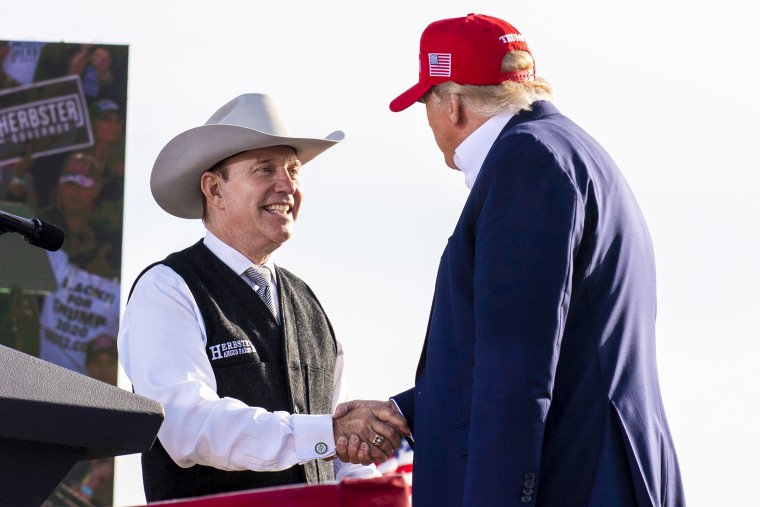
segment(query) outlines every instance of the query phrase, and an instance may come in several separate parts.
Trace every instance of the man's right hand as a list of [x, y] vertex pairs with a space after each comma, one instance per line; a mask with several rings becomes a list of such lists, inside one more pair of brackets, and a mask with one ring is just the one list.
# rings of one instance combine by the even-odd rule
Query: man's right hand
[[338, 405], [333, 415], [337, 457], [342, 461], [357, 464], [367, 465], [373, 462], [384, 463], [392, 454], [394, 449], [400, 446], [401, 438], [411, 434], [406, 420], [391, 401], [354, 400]]

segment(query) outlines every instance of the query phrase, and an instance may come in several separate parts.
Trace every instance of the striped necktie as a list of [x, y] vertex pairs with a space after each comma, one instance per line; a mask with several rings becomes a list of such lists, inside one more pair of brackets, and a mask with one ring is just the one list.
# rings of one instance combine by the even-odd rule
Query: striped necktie
[[264, 266], [252, 265], [244, 272], [254, 284], [253, 288], [265, 303], [276, 318], [276, 313], [270, 285], [271, 283], [271, 274], [270, 269]]

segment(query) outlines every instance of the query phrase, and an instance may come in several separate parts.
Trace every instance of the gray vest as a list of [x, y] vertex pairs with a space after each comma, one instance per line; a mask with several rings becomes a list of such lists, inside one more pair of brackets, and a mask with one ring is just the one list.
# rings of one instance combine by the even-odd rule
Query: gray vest
[[[333, 330], [321, 305], [309, 287], [292, 273], [278, 267], [277, 276], [282, 326], [278, 324], [265, 304], [249, 285], [205, 247], [201, 241], [191, 247], [169, 256], [161, 263], [170, 267], [184, 279], [193, 295], [206, 325], [207, 341], [206, 352], [214, 372], [218, 396], [235, 398], [251, 406], [261, 407], [269, 411], [284, 411], [297, 414], [331, 414], [336, 344]], [[198, 465], [185, 469], [177, 467], [157, 440], [153, 448], [142, 457], [144, 487], [147, 501], [153, 501], [300, 483], [316, 483], [334, 480], [333, 463], [317, 460], [276, 472], [230, 472]]]

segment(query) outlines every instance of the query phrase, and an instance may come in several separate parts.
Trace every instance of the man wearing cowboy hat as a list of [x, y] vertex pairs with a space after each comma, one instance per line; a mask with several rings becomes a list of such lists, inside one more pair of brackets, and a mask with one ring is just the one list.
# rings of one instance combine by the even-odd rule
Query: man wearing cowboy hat
[[[419, 81], [389, 104], [394, 113], [422, 101], [434, 136], [448, 166], [462, 172], [470, 194], [441, 259], [429, 324], [414, 388], [392, 398], [409, 421], [415, 440], [413, 503], [415, 507], [516, 505], [597, 507], [682, 506], [684, 499], [678, 463], [660, 395], [655, 356], [655, 271], [651, 239], [635, 198], [611, 157], [594, 139], [551, 105], [552, 88], [536, 76], [534, 60], [523, 35], [505, 21], [488, 16], [472, 14], [431, 23], [421, 35]], [[353, 460], [360, 452], [338, 440], [339, 456]], [[358, 402], [336, 409], [336, 417], [349, 408], [374, 403]]]
[[354, 434], [372, 443], [372, 459], [384, 461], [400, 443], [400, 434], [377, 415], [405, 429], [404, 419], [380, 409], [333, 420], [329, 414], [344, 397], [342, 349], [319, 302], [305, 282], [272, 262], [271, 254], [291, 236], [301, 203], [300, 167], [344, 138], [338, 130], [325, 139], [292, 138], [269, 95], [245, 94], [224, 105], [202, 126], [183, 132], [169, 142], [158, 155], [151, 176], [151, 190], [158, 204], [170, 214], [183, 218], [203, 220], [207, 232], [202, 241], [147, 268], [134, 284], [119, 333], [119, 356], [135, 392], [163, 403], [166, 416], [153, 449], [143, 456], [143, 475], [147, 501], [152, 501], [263, 487], [328, 481], [349, 476], [370, 477], [378, 474], [374, 467], [346, 464], [334, 459], [336, 436]]

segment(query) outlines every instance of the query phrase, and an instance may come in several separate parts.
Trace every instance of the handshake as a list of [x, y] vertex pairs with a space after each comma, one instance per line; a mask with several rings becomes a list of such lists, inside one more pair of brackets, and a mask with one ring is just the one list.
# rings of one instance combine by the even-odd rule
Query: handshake
[[410, 436], [411, 432], [406, 420], [398, 410], [394, 402], [390, 401], [380, 401], [354, 400], [338, 405], [333, 415], [333, 426], [336, 444], [336, 457], [342, 461], [357, 464], [368, 465], [374, 462], [381, 463], [385, 462], [401, 444], [401, 438]]

